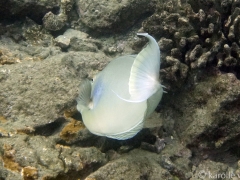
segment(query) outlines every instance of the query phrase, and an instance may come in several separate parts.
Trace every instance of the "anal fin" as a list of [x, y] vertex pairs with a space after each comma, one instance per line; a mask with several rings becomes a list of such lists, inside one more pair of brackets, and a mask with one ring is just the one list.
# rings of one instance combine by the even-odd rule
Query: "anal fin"
[[108, 135], [105, 136], [107, 137], [119, 140], [125, 140], [131, 138], [137, 134], [143, 127], [144, 121], [144, 119], [137, 124], [128, 130], [120, 133]]

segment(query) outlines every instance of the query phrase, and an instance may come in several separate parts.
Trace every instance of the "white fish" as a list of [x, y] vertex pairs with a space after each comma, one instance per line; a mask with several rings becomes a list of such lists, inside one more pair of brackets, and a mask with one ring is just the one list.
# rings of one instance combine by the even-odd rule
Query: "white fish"
[[147, 37], [149, 41], [148, 45], [137, 55], [130, 55], [117, 58], [111, 61], [103, 71], [99, 73], [93, 81], [85, 80], [80, 86], [80, 93], [77, 102], [77, 109], [82, 114], [83, 122], [90, 132], [97, 135], [121, 140], [128, 139], [134, 136], [142, 129], [144, 121], [155, 109], [162, 97], [163, 87], [159, 82], [160, 56], [159, 46], [158, 45], [154, 38], [146, 33], [138, 33], [138, 35]]

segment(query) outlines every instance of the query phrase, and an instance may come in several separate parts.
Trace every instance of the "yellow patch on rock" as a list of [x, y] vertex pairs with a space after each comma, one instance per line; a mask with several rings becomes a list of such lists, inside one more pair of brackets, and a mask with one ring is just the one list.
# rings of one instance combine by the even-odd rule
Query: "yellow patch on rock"
[[5, 168], [11, 170], [11, 171], [20, 172], [22, 168], [16, 161], [15, 163], [14, 154], [15, 156], [15, 151], [11, 145], [6, 144], [5, 143], [3, 147], [4, 151], [4, 154], [2, 158], [3, 162]]
[[17, 133], [20, 134], [28, 134], [29, 135], [34, 133], [35, 131], [36, 130], [32, 127], [24, 127], [26, 128], [18, 129], [17, 128]]
[[67, 142], [71, 141], [72, 140], [76, 137], [78, 132], [86, 127], [84, 125], [81, 121], [79, 121], [72, 119], [71, 122], [66, 125], [62, 130], [60, 134], [60, 138], [66, 141]]
[[38, 178], [38, 171], [35, 167], [27, 166], [23, 168], [21, 172], [21, 176], [22, 175], [24, 180], [34, 180]]
[[6, 123], [7, 121], [7, 120], [4, 116], [0, 116], [0, 123]]

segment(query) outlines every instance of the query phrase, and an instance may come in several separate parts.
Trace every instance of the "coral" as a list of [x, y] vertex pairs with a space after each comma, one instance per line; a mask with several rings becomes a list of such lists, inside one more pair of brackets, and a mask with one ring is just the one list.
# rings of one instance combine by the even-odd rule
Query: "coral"
[[179, 88], [185, 80], [186, 79], [188, 74], [189, 68], [186, 64], [182, 63], [177, 59], [172, 57], [173, 56], [167, 56], [165, 60], [167, 60], [164, 62], [168, 65], [164, 67], [164, 68], [160, 70], [161, 75], [161, 79], [164, 83], [164, 86], [173, 88], [174, 87]]
[[238, 7], [236, 7], [233, 12], [232, 15], [229, 16], [227, 21], [226, 22], [224, 26], [225, 30], [225, 32], [228, 28], [228, 32], [227, 36], [230, 41], [233, 42], [237, 41], [238, 44], [240, 44], [240, 36], [239, 32], [240, 28], [240, 8]]
[[[234, 72], [238, 78], [240, 78], [240, 74], [238, 70], [240, 69], [240, 58], [239, 54], [240, 50], [239, 46], [240, 18], [239, 14], [240, 14], [239, 2], [230, 3], [230, 1], [198, 1], [196, 4], [196, 1], [182, 1], [172, 0], [165, 3], [158, 4], [158, 8], [154, 14], [142, 23], [142, 30], [161, 38], [159, 42], [162, 54], [162, 68], [161, 72], [163, 79], [169, 88], [175, 89], [175, 83], [177, 82], [181, 86], [188, 74], [196, 69], [202, 69], [208, 66], [214, 66], [225, 72]], [[178, 68], [176, 64], [182, 64]], [[171, 80], [171, 83], [165, 80]], [[183, 71], [185, 73], [177, 73]], [[184, 67], [184, 70], [180, 70]], [[187, 64], [188, 68], [185, 67]]]

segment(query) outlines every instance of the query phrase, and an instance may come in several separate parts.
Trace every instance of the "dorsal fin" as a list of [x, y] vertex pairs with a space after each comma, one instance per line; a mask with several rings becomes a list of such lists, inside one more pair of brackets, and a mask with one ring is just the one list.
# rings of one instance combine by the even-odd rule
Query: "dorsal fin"
[[148, 38], [149, 42], [148, 44], [136, 57], [131, 68], [129, 80], [128, 85], [129, 85], [129, 89], [130, 99], [127, 99], [118, 95], [117, 93], [113, 91], [119, 98], [125, 101], [130, 102], [142, 102], [146, 100], [154, 94], [161, 86], [158, 80], [159, 79], [160, 59], [160, 52], [158, 44], [152, 36], [148, 35], [148, 33], [138, 33], [138, 35], [144, 36]]
[[147, 37], [149, 41], [148, 45], [139, 53], [134, 61], [134, 62], [131, 69], [129, 83], [129, 92], [131, 96], [131, 101], [141, 102], [147, 99], [153, 94], [157, 91], [160, 86], [159, 82], [158, 81], [159, 77], [160, 61], [160, 52], [159, 47], [157, 43], [154, 38], [146, 33], [138, 33], [138, 35]]

